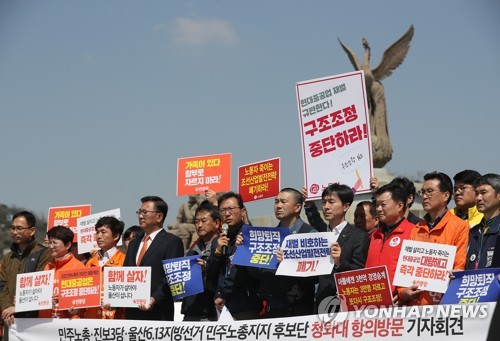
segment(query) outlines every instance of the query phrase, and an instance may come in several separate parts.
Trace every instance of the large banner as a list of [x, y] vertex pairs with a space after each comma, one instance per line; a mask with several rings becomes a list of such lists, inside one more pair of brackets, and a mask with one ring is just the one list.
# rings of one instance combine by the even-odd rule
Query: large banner
[[183, 158], [178, 158], [177, 171], [177, 196], [192, 195], [203, 193], [209, 189], [218, 192], [225, 192], [230, 190], [231, 184], [231, 153], [221, 154]]
[[278, 266], [278, 262], [276, 256], [277, 251], [283, 241], [290, 233], [290, 228], [272, 227], [256, 227], [244, 225], [242, 228], [243, 245], [239, 246], [236, 251], [232, 260], [232, 263], [238, 265], [258, 267], [263, 268], [276, 269]]
[[[78, 253], [81, 254], [89, 252], [93, 250], [99, 249], [96, 240], [95, 224], [101, 217], [110, 216], [120, 219], [121, 212], [119, 208], [111, 210], [102, 212], [90, 215], [77, 219], [78, 241]], [[122, 243], [121, 238], [116, 246], [120, 246]]]
[[187, 340], [192, 341], [211, 340], [215, 341], [232, 340], [269, 340], [288, 341], [297, 340], [379, 340], [383, 338], [406, 341], [438, 340], [442, 341], [451, 340], [487, 340], [496, 303], [488, 303], [476, 305], [395, 307], [387, 309], [341, 313], [337, 315], [315, 315], [272, 319], [246, 320], [227, 322], [181, 322], [159, 321], [130, 321], [114, 319], [33, 319], [16, 318], [16, 322], [9, 330], [9, 341], [39, 341], [43, 336], [43, 340], [84, 340], [89, 341], [120, 340], [124, 341], [143, 340], [153, 341], [166, 340]]
[[201, 266], [197, 263], [197, 259], [201, 257], [198, 255], [171, 259], [162, 261], [167, 280], [173, 299], [176, 300], [184, 297], [193, 295], [204, 291]]
[[268, 198], [274, 198], [280, 192], [280, 157], [251, 164], [243, 165], [238, 168], [238, 192], [245, 203]]
[[339, 182], [349, 186], [359, 193], [370, 192], [369, 180], [373, 173], [369, 119], [369, 113], [366, 99], [364, 75], [363, 71], [355, 72], [300, 82], [296, 85], [303, 151], [304, 173], [308, 199], [320, 199], [323, 189], [332, 183]]
[[335, 281], [337, 289], [342, 301], [342, 311], [350, 311], [359, 310], [367, 306], [376, 307], [389, 307], [393, 305], [392, 293], [386, 266], [386, 265], [369, 268], [342, 272], [334, 274]]
[[47, 231], [56, 226], [64, 226], [70, 228], [74, 232], [75, 236], [73, 241], [76, 242], [78, 233], [77, 228], [77, 219], [91, 214], [91, 205], [86, 205], [69, 206], [57, 207], [53, 207], [49, 208], [47, 222]]
[[449, 279], [448, 271], [452, 270], [456, 252], [456, 246], [408, 240], [404, 240], [399, 257], [397, 266], [393, 282], [394, 286], [408, 287], [415, 285], [422, 290], [442, 293], [446, 292], [450, 278]]
[[334, 262], [330, 255], [330, 245], [335, 241], [332, 233], [328, 232], [321, 232], [319, 233], [309, 233], [288, 235], [282, 243], [282, 247], [284, 258], [277, 270], [276, 274], [299, 277], [307, 277], [321, 275], [331, 274], [334, 266]]
[[483, 302], [495, 302], [500, 299], [500, 268], [485, 268], [487, 269], [471, 270], [456, 272], [454, 272], [455, 278], [451, 281], [447, 291], [439, 304], [465, 304]]

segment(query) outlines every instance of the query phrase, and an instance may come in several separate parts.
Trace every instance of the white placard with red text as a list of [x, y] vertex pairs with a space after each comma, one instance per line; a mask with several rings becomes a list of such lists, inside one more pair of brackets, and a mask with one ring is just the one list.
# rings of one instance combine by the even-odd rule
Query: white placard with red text
[[333, 233], [327, 232], [320, 233], [313, 233], [293, 234], [286, 236], [281, 246], [283, 253], [283, 260], [279, 265], [275, 275], [283, 275], [299, 277], [306, 277], [329, 274], [333, 271], [334, 262], [330, 255], [330, 245], [335, 242]]
[[450, 279], [448, 273], [453, 267], [457, 246], [408, 240], [404, 240], [399, 257], [397, 266], [393, 282], [393, 286], [409, 287], [415, 285], [422, 290], [442, 293], [446, 292]]
[[363, 71], [354, 72], [296, 83], [296, 90], [302, 141], [305, 183], [308, 199], [320, 199], [323, 189], [332, 183], [342, 183], [351, 187], [358, 193], [370, 192], [369, 180], [373, 173], [373, 168], [369, 119], [369, 112], [367, 104]]
[[43, 271], [21, 274], [17, 274], [15, 305], [15, 312], [32, 311], [36, 311], [46, 309], [50, 309], [52, 306], [52, 301], [54, 281], [54, 270], [46, 270], [48, 271]]
[[113, 307], [136, 307], [140, 304], [149, 303], [151, 295], [150, 289], [151, 277], [151, 269], [148, 265], [144, 267], [104, 267], [104, 294], [103, 301], [104, 305], [109, 304]]

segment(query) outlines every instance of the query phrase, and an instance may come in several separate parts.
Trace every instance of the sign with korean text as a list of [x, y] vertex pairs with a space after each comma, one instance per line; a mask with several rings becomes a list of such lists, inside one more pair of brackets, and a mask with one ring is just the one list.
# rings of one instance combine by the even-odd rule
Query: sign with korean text
[[64, 226], [70, 228], [74, 232], [75, 236], [73, 241], [76, 242], [78, 233], [77, 228], [77, 219], [87, 216], [91, 214], [91, 205], [78, 205], [74, 206], [53, 207], [49, 208], [47, 222], [47, 231], [56, 226]]
[[244, 202], [248, 202], [270, 198], [274, 198], [280, 192], [280, 157], [251, 164], [240, 166], [238, 169], [238, 192], [241, 196]]
[[348, 185], [355, 191], [359, 193], [370, 192], [369, 180], [373, 173], [369, 119], [369, 113], [366, 99], [364, 75], [363, 71], [354, 72], [296, 83], [296, 89], [303, 150], [304, 173], [307, 192], [307, 197], [311, 199], [319, 199], [323, 190], [331, 183], [338, 182]]
[[281, 247], [284, 257], [283, 261], [279, 264], [276, 275], [283, 275], [299, 277], [305, 277], [329, 274], [333, 271], [334, 262], [330, 255], [330, 245], [335, 241], [332, 233], [326, 232], [319, 233], [309, 233], [288, 235], [284, 240]]
[[440, 293], [445, 293], [448, 287], [449, 279], [448, 271], [452, 270], [456, 252], [456, 246], [408, 240], [404, 240], [399, 257], [393, 282], [393, 286], [409, 287], [415, 285], [421, 290], [430, 291]]
[[83, 268], [67, 270], [61, 270], [58, 272], [59, 280], [58, 284], [59, 288], [59, 309], [64, 310], [101, 306], [101, 271], [100, 267], [93, 267], [91, 268]]
[[337, 291], [341, 298], [342, 302], [342, 311], [353, 311], [363, 309], [367, 307], [389, 307], [393, 305], [392, 301], [391, 284], [390, 286], [386, 265], [370, 268], [334, 273], [335, 281], [337, 287]]
[[439, 304], [466, 304], [482, 302], [497, 302], [500, 298], [500, 268], [487, 268], [483, 269], [462, 271], [453, 273], [455, 277], [450, 283], [448, 289]]
[[239, 246], [236, 251], [232, 260], [232, 264], [247, 266], [275, 269], [278, 267], [278, 262], [276, 256], [277, 251], [283, 241], [290, 233], [290, 228], [274, 227], [256, 227], [243, 225], [242, 229], [243, 245]]
[[[77, 222], [78, 236], [78, 253], [81, 254], [94, 250], [99, 249], [96, 240], [95, 223], [101, 218], [107, 216], [111, 216], [120, 219], [120, 208], [102, 212], [86, 216], [82, 218], [78, 218]], [[121, 245], [121, 238], [117, 245]]]
[[104, 285], [103, 305], [109, 304], [113, 307], [136, 307], [140, 304], [145, 304], [150, 302], [151, 292], [150, 293], [151, 274], [151, 270], [149, 266], [141, 267], [103, 267]]
[[169, 284], [172, 296], [174, 300], [184, 297], [193, 295], [204, 291], [201, 266], [197, 263], [197, 259], [201, 257], [198, 255], [171, 259], [162, 261], [168, 284]]
[[177, 196], [192, 195], [203, 193], [209, 189], [218, 192], [225, 192], [230, 190], [231, 186], [231, 153], [217, 154], [213, 155], [184, 158], [179, 158], [177, 168]]
[[52, 301], [54, 281], [54, 270], [46, 270], [48, 271], [43, 271], [21, 274], [17, 274], [16, 284], [15, 307], [15, 312], [34, 311], [49, 309], [52, 307]]

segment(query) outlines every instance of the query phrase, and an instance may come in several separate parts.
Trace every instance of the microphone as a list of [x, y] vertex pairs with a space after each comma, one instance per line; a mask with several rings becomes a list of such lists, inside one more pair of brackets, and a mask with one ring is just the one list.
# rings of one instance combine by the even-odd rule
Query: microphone
[[[222, 226], [222, 233], [226, 234], [227, 237], [228, 230], [228, 226], [225, 222]], [[226, 245], [221, 247], [222, 255], [226, 255], [228, 251], [228, 246]]]

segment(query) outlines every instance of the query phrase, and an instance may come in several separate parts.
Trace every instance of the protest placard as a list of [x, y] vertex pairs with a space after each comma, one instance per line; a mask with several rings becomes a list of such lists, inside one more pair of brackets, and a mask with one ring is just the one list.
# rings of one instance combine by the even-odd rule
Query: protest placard
[[364, 75], [363, 71], [359, 71], [322, 78], [300, 82], [296, 84], [299, 117], [302, 141], [305, 183], [309, 199], [319, 199], [323, 190], [330, 184], [334, 182], [339, 182], [349, 186], [359, 193], [370, 192], [369, 180], [373, 173], [369, 119], [369, 113], [366, 99]]
[[218, 192], [225, 192], [230, 190], [231, 186], [231, 153], [217, 154], [212, 155], [183, 158], [178, 158], [177, 169], [177, 196], [192, 195], [203, 193], [209, 189]]
[[276, 275], [283, 275], [301, 277], [305, 277], [328, 274], [331, 274], [334, 266], [334, 262], [330, 255], [330, 245], [335, 241], [333, 233], [327, 232], [309, 233], [288, 235], [284, 240], [281, 247], [283, 251], [284, 259], [279, 265], [277, 270]]
[[47, 231], [56, 226], [63, 226], [67, 227], [71, 229], [75, 235], [74, 236], [73, 242], [76, 242], [78, 233], [77, 228], [77, 219], [91, 214], [91, 205], [87, 204], [87, 205], [66, 206], [58, 207], [53, 207], [49, 208], [47, 222]]
[[280, 190], [280, 158], [276, 158], [240, 166], [238, 169], [238, 191], [244, 202], [248, 202], [276, 197]]
[[276, 256], [276, 252], [286, 236], [290, 234], [290, 228], [272, 227], [258, 227], [243, 225], [241, 232], [243, 237], [243, 245], [240, 245], [237, 249], [232, 260], [232, 264], [247, 266], [275, 269], [278, 267], [278, 262]]
[[46, 270], [48, 271], [43, 271], [21, 274], [17, 275], [16, 283], [15, 312], [34, 311], [52, 308], [52, 303], [54, 280], [54, 270]]
[[453, 275], [456, 277], [451, 281], [447, 291], [441, 300], [440, 304], [466, 304], [482, 302], [497, 302], [500, 298], [500, 268], [484, 268], [486, 269], [470, 270], [454, 272]]
[[178, 299], [196, 294], [204, 291], [201, 266], [195, 261], [200, 258], [199, 254], [194, 256], [191, 256], [179, 258], [175, 258], [162, 261], [164, 269], [173, 299]]
[[[121, 212], [119, 208], [111, 210], [97, 213], [80, 218], [77, 219], [78, 241], [78, 253], [81, 254], [94, 250], [99, 249], [96, 241], [95, 224], [101, 217], [110, 216], [120, 219]], [[119, 241], [116, 246], [120, 246], [122, 244], [121, 237]]]
[[150, 302], [151, 292], [150, 293], [151, 274], [151, 270], [149, 266], [142, 267], [139, 266], [135, 267], [103, 267], [104, 285], [103, 305], [109, 304], [113, 307], [136, 307], [140, 304], [145, 304]]
[[61, 310], [74, 309], [101, 306], [101, 269], [98, 267], [93, 267], [91, 268], [83, 268], [67, 270], [62, 270], [58, 271], [59, 277], [58, 287], [59, 291], [59, 304], [58, 308]]
[[409, 240], [404, 240], [399, 257], [393, 282], [394, 286], [408, 287], [415, 285], [422, 290], [442, 293], [446, 292], [449, 281], [448, 271], [452, 269], [454, 262], [456, 251], [456, 246], [442, 244], [422, 242]]
[[367, 307], [389, 307], [393, 305], [391, 287], [386, 266], [384, 265], [370, 268], [334, 273], [335, 281], [337, 287], [337, 291], [341, 299], [343, 311], [353, 311], [363, 309]]

